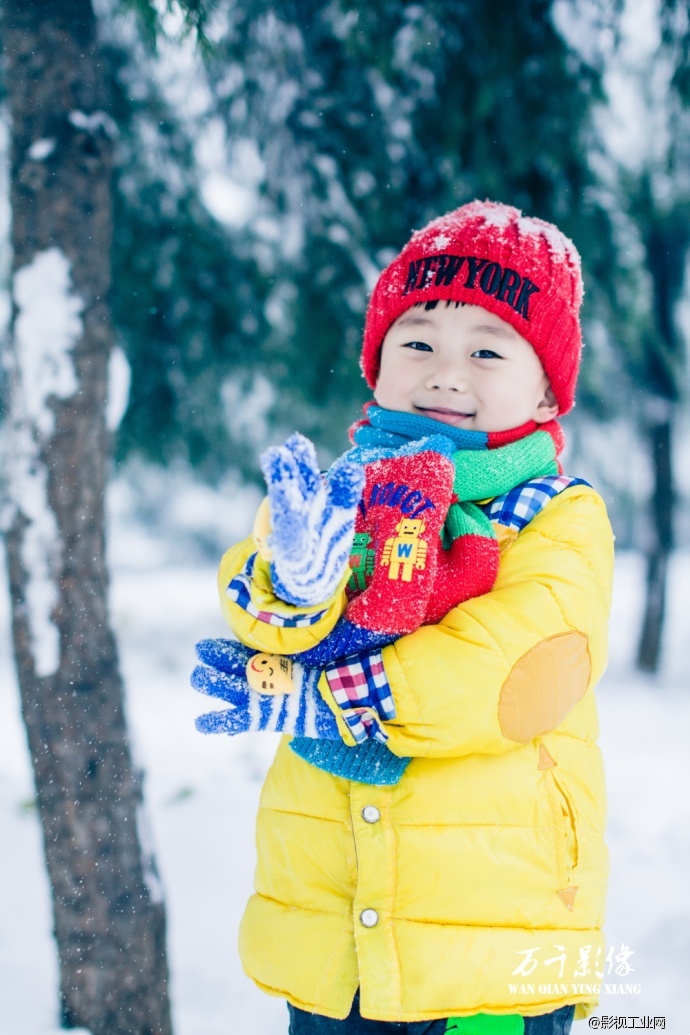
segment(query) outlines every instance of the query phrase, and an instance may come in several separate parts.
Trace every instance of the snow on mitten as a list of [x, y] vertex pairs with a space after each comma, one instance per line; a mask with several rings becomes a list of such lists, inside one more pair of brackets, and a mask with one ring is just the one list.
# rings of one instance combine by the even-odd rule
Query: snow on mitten
[[298, 433], [293, 433], [282, 446], [270, 448], [261, 455], [261, 465], [267, 484], [270, 509], [270, 532], [266, 541], [271, 560], [271, 575], [275, 594], [290, 604], [308, 606], [325, 602], [335, 591], [347, 566], [353, 538], [355, 514], [364, 481], [364, 474], [360, 465], [344, 458], [337, 460], [330, 468], [325, 479], [321, 477], [314, 447], [310, 441]]
[[306, 668], [283, 657], [256, 653], [238, 642], [226, 639], [201, 640], [195, 647], [201, 663], [192, 671], [191, 682], [195, 689], [232, 704], [230, 709], [215, 711], [199, 716], [194, 724], [201, 733], [225, 733], [231, 735], [252, 731], [276, 731], [310, 738], [341, 740], [335, 718], [317, 689], [321, 670]]

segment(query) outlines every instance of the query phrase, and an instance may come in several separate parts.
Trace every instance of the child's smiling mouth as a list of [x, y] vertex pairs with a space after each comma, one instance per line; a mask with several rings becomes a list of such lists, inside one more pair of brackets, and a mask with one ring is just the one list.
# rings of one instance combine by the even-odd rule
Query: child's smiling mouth
[[475, 417], [475, 413], [462, 412], [443, 407], [424, 407], [415, 405], [416, 410], [426, 416], [437, 421], [451, 425], [459, 425], [466, 421]]

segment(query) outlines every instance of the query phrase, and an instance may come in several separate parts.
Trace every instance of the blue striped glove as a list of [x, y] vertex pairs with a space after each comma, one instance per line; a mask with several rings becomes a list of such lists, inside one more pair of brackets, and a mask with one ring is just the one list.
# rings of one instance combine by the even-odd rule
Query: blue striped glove
[[267, 542], [271, 553], [271, 575], [275, 594], [292, 605], [309, 606], [325, 602], [335, 591], [348, 565], [353, 541], [355, 516], [365, 479], [362, 465], [343, 459], [337, 460], [330, 468], [325, 479], [321, 477], [313, 443], [298, 433], [294, 433], [283, 445], [266, 450], [261, 457], [261, 466], [267, 484], [271, 518], [271, 532]]
[[[207, 639], [196, 644], [197, 655], [202, 663], [193, 670], [191, 678], [192, 687], [202, 692], [229, 702], [232, 708], [200, 715], [195, 721], [196, 728], [203, 733], [226, 733], [230, 735], [251, 731], [275, 731], [308, 738], [340, 740], [336, 720], [317, 689], [320, 669], [308, 668], [281, 658], [268, 660], [285, 665], [283, 671], [273, 671], [264, 656], [235, 641], [224, 639]], [[247, 676], [247, 666], [250, 661], [256, 666], [255, 680], [269, 690], [285, 685], [288, 671], [294, 689], [288, 693], [281, 692], [263, 693], [250, 688]]]

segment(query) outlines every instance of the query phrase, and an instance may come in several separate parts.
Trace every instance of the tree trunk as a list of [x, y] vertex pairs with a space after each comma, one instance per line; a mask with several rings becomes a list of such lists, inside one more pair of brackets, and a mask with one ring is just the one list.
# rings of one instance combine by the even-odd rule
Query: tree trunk
[[60, 970], [61, 1018], [66, 1028], [83, 1026], [95, 1035], [170, 1035], [164, 905], [152, 858], [143, 854], [139, 839], [142, 800], [141, 779], [133, 770], [124, 715], [122, 679], [108, 612], [103, 499], [111, 440], [105, 425], [108, 362], [112, 338], [108, 304], [110, 270], [112, 127], [91, 0], [7, 0], [3, 9], [3, 30], [12, 131], [11, 178], [13, 266], [13, 314], [7, 358], [9, 393], [8, 515], [5, 521], [15, 654], [51, 887]]
[[666, 583], [669, 556], [673, 547], [673, 519], [674, 497], [672, 455], [672, 435], [673, 429], [670, 402], [665, 408], [670, 412], [667, 418], [649, 426], [648, 433], [652, 456], [654, 473], [654, 491], [651, 503], [652, 533], [647, 559], [647, 589], [643, 622], [638, 648], [637, 663], [639, 670], [654, 674], [658, 669], [661, 655], [662, 637], [665, 613]]

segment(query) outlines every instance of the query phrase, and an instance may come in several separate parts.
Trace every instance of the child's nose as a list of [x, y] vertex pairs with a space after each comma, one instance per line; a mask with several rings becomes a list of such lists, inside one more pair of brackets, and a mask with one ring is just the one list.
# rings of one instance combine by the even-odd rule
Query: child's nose
[[427, 381], [427, 388], [463, 392], [467, 390], [468, 384], [465, 371], [457, 361], [446, 361], [440, 360], [430, 372]]

